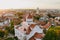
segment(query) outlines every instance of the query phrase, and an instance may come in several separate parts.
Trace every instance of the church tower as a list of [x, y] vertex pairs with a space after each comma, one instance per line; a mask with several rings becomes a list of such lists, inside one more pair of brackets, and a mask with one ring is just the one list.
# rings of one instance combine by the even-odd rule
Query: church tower
[[27, 17], [26, 16], [26, 21], [29, 25], [30, 24], [33, 22], [33, 18], [32, 14], [29, 13]]

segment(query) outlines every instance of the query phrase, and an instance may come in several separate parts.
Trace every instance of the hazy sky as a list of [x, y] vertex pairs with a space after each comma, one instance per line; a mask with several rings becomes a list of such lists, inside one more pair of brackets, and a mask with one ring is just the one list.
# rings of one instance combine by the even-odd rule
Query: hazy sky
[[0, 0], [0, 9], [13, 9], [11, 8], [15, 9], [19, 8], [17, 9], [22, 8], [22, 9], [29, 8], [35, 8], [39, 7], [41, 9], [60, 9], [60, 0]]

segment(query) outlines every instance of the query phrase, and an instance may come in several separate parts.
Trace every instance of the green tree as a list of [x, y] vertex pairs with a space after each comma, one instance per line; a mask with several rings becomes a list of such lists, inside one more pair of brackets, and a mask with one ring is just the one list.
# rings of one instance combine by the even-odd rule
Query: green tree
[[36, 15], [35, 14], [34, 19], [39, 20], [40, 16], [41, 15]]
[[8, 38], [4, 39], [6, 40], [14, 40], [14, 38], [10, 37]]
[[54, 18], [53, 19], [57, 16], [54, 15], [54, 16], [50, 14], [48, 14], [46, 15], [50, 18]]
[[14, 29], [14, 24], [12, 20], [10, 23], [10, 25], [9, 32], [14, 35], [15, 34]]
[[5, 31], [1, 30], [0, 31], [0, 38], [3, 38], [5, 34]]
[[47, 32], [44, 38], [42, 39], [45, 40], [60, 40], [60, 27], [57, 27], [51, 26]]
[[45, 29], [43, 29], [44, 34], [46, 34], [47, 30]]
[[43, 39], [44, 40], [55, 40], [56, 39], [56, 35], [54, 30], [49, 30], [51, 31], [48, 31]]
[[17, 16], [21, 19], [23, 18], [23, 14], [25, 14], [21, 12], [17, 12], [16, 15]]

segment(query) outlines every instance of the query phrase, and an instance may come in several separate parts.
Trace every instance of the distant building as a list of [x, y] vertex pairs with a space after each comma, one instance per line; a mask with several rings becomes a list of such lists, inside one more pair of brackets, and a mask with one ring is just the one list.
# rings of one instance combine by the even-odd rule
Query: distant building
[[46, 16], [42, 16], [44, 17], [40, 17], [39, 21], [48, 21], [48, 17]]
[[2, 22], [0, 22], [0, 26], [9, 26], [10, 23], [9, 20], [5, 20]]
[[60, 20], [60, 17], [56, 17], [54, 18]]
[[36, 14], [39, 14], [40, 13], [40, 9], [38, 7], [36, 10]]

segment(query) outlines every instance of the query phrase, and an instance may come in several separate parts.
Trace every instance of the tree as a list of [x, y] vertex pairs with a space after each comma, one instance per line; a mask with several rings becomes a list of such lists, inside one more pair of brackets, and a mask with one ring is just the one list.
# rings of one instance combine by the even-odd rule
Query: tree
[[10, 23], [10, 25], [9, 32], [14, 35], [15, 34], [14, 29], [14, 24], [12, 20]]
[[41, 15], [36, 15], [35, 14], [34, 19], [39, 20], [40, 16]]
[[5, 36], [7, 39], [8, 35], [8, 30], [5, 30]]
[[5, 31], [1, 30], [0, 31], [0, 38], [3, 38], [5, 34]]
[[45, 29], [43, 29], [44, 34], [46, 34], [47, 30]]
[[4, 39], [6, 40], [14, 40], [14, 38], [10, 37], [8, 38]]
[[17, 12], [16, 15], [17, 16], [21, 19], [23, 18], [23, 14], [25, 13]]
[[54, 26], [50, 27], [45, 36], [43, 39], [44, 40], [60, 40], [60, 27], [52, 27]]
[[13, 38], [16, 40], [18, 40], [18, 38], [16, 37]]
[[51, 14], [47, 14], [50, 19], [52, 17]]
[[56, 16], [54, 14], [54, 16], [50, 14], [47, 14], [49, 18], [53, 18], [53, 20]]
[[49, 30], [51, 31], [48, 31], [43, 39], [44, 40], [55, 40], [56, 38], [55, 39], [56, 35], [54, 30]]

